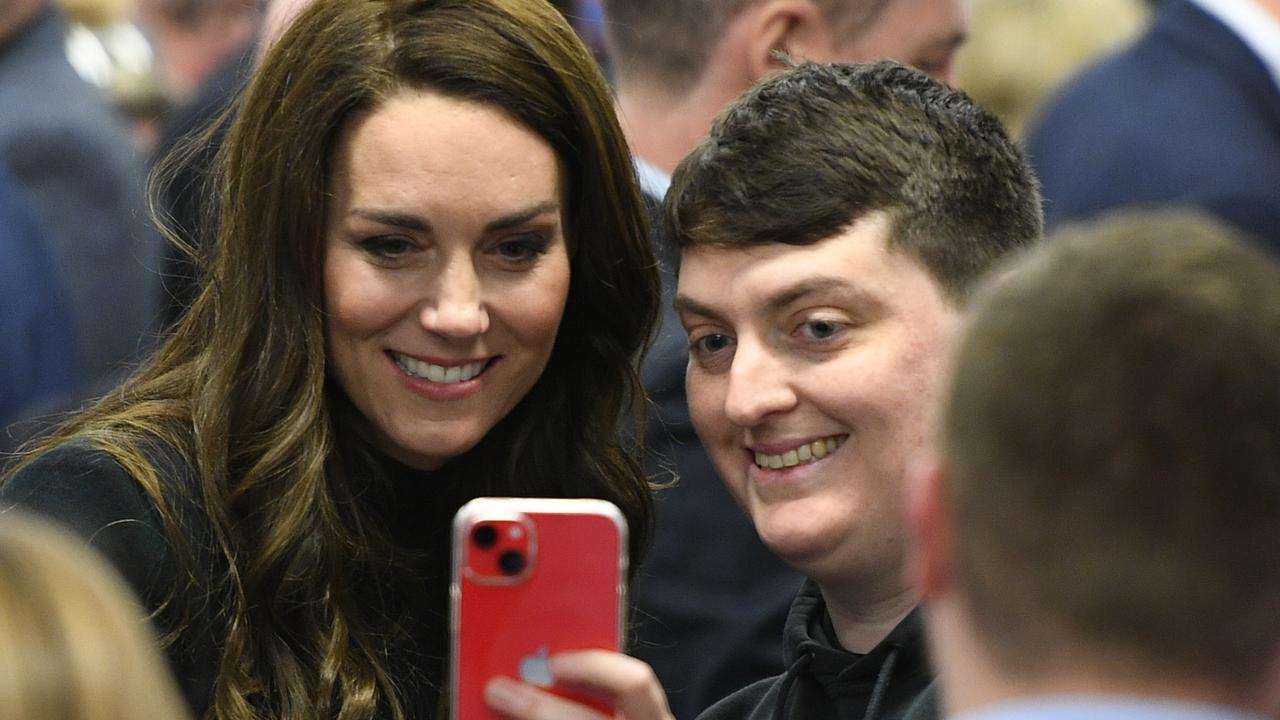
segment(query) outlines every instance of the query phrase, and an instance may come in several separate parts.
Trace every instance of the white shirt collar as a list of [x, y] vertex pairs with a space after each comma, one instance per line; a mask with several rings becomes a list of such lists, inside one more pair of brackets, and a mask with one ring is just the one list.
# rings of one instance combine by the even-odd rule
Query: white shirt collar
[[664, 198], [671, 183], [671, 176], [662, 170], [638, 156], [634, 156], [633, 160], [642, 190], [648, 195], [660, 201]]
[[1215, 18], [1240, 38], [1243, 43], [1251, 49], [1267, 68], [1280, 92], [1280, 21], [1252, 0], [1188, 0], [1205, 12]]

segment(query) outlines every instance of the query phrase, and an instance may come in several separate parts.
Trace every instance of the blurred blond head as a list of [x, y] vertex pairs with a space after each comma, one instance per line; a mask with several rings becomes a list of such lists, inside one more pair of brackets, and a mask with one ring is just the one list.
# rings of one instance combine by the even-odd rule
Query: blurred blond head
[[1145, 26], [1149, 11], [1144, 0], [974, 0], [968, 40], [957, 55], [957, 83], [977, 101], [997, 114], [1015, 136], [1021, 137], [1026, 126], [1049, 94], [1086, 65], [1136, 36]]
[[56, 3], [71, 20], [92, 27], [103, 27], [116, 23], [130, 20], [135, 10], [136, 0], [57, 0]]
[[0, 720], [121, 720], [137, 718], [156, 720], [188, 720], [189, 716], [155, 644], [144, 614], [116, 573], [85, 546], [44, 522], [11, 511], [0, 515]]

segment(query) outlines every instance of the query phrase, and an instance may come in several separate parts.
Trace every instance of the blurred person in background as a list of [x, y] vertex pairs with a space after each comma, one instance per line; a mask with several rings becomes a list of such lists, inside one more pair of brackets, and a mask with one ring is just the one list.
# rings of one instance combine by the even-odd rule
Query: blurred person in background
[[138, 23], [144, 29], [155, 52], [157, 69], [166, 89], [177, 104], [185, 104], [224, 63], [242, 53], [251, 43], [258, 31], [261, 15], [260, 0], [136, 0]]
[[45, 522], [13, 511], [0, 513], [0, 718], [15, 720], [191, 720], [158, 649], [157, 641], [139, 604], [115, 571], [79, 540]]
[[155, 56], [150, 43], [134, 21], [134, 0], [55, 0], [67, 19], [66, 49], [69, 60], [81, 77], [98, 88], [114, 108], [128, 120], [137, 153], [144, 156], [155, 148], [158, 118], [171, 106], [171, 98], [156, 79]]
[[909, 522], [914, 583], [924, 597], [930, 642], [948, 715], [967, 720], [1260, 720], [1280, 714], [1280, 608], [1280, 401], [1280, 262], [1204, 212], [1125, 210], [1082, 226], [1066, 227], [979, 292], [958, 344], [936, 456], [920, 463]]
[[956, 82], [975, 100], [996, 113], [1015, 137], [1022, 138], [1032, 117], [1059, 86], [1102, 55], [1133, 39], [1145, 26], [1149, 14], [1147, 3], [1142, 0], [974, 0], [968, 41], [960, 49], [956, 58]]
[[[639, 640], [635, 653], [653, 666], [668, 690], [676, 717], [688, 718], [730, 692], [783, 669], [778, 640], [802, 578], [763, 546], [750, 522], [726, 492], [694, 432], [686, 402], [685, 384], [688, 344], [673, 306], [679, 250], [656, 233], [654, 240], [663, 278], [664, 312], [658, 338], [645, 361], [643, 379], [652, 400], [645, 438], [650, 447], [646, 470], [652, 478], [671, 485], [659, 493], [656, 544], [633, 592]], [[940, 80], [953, 80], [953, 55], [966, 36], [965, 0], [603, 0], [606, 36], [622, 120], [651, 209], [660, 205], [676, 164], [707, 135], [715, 115], [750, 86], [786, 65], [777, 53], [812, 61], [863, 61], [891, 58], [916, 66]]]
[[621, 118], [638, 158], [665, 176], [705, 136], [715, 115], [742, 92], [783, 66], [776, 54], [817, 62], [861, 62], [891, 58], [950, 84], [954, 81], [954, 56], [967, 34], [967, 0], [621, 0], [602, 0], [609, 53], [614, 69]]
[[148, 347], [160, 296], [157, 272], [159, 241], [146, 220], [141, 177], [142, 166], [122, 120], [94, 86], [81, 79], [67, 59], [66, 26], [61, 10], [50, 0], [8, 0], [0, 5], [0, 159], [9, 168], [47, 237], [57, 277], [67, 294], [75, 333], [72, 344], [65, 349], [83, 371], [89, 386], [65, 399], [68, 407], [113, 387], [130, 369], [129, 363]]
[[173, 326], [198, 294], [203, 256], [208, 248], [199, 243], [199, 236], [211, 233], [210, 223], [217, 222], [211, 200], [218, 191], [207, 182], [215, 154], [222, 143], [230, 117], [226, 115], [251, 72], [267, 12], [280, 14], [279, 7], [289, 5], [296, 0], [268, 0], [265, 13], [261, 0], [139, 0], [141, 20], [151, 36], [175, 105], [161, 118], [152, 166], [164, 166], [165, 182], [152, 184], [157, 207], [182, 242], [165, 244], [162, 260], [162, 310], [164, 326]]
[[1280, 188], [1280, 0], [1164, 0], [1156, 6], [1149, 30], [1123, 51], [1084, 72], [1053, 99], [1030, 133], [1028, 147], [1044, 187], [1046, 217], [1051, 225], [1092, 216], [1119, 206], [1176, 203], [1197, 206], [1257, 236], [1280, 254], [1280, 208], [1276, 188]]
[[10, 449], [23, 434], [20, 430], [10, 435], [9, 425], [64, 399], [80, 387], [79, 365], [67, 348], [73, 345], [71, 321], [64, 294], [44, 237], [14, 180], [0, 162], [0, 453]]

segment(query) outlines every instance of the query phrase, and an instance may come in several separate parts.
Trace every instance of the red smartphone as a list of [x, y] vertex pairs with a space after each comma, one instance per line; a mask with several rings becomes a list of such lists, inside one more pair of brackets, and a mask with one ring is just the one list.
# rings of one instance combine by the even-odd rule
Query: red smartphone
[[451, 594], [451, 625], [453, 642], [450, 703], [452, 720], [500, 720], [484, 703], [483, 688], [494, 675], [520, 679], [595, 708], [612, 717], [614, 710], [609, 701], [584, 691], [555, 684], [548, 669], [548, 656], [565, 650], [588, 649], [620, 650], [623, 630], [627, 568], [627, 525], [619, 509], [608, 501], [589, 499], [479, 498], [465, 504], [454, 518]]

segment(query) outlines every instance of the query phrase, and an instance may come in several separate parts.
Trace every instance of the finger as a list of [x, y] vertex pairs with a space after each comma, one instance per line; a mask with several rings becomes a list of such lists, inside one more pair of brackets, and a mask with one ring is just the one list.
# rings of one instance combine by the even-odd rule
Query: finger
[[600, 650], [586, 650], [559, 653], [550, 659], [552, 673], [559, 683], [586, 686], [613, 696], [619, 713], [627, 720], [668, 720], [672, 717], [665, 693], [651, 667], [642, 661], [615, 652]]
[[546, 692], [528, 684], [504, 677], [495, 677], [486, 684], [483, 696], [490, 708], [514, 720], [607, 720], [605, 716], [585, 706]]

